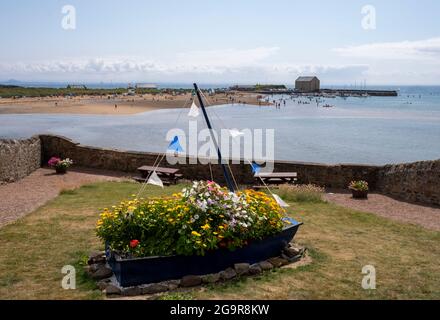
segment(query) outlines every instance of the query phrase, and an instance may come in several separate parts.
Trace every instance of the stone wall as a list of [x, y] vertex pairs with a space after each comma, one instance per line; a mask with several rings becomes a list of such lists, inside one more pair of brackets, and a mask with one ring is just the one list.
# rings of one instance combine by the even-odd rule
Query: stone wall
[[[280, 161], [276, 161], [274, 165], [276, 171], [298, 172], [298, 183], [311, 183], [326, 187], [339, 188], [346, 188], [350, 181], [362, 179], [368, 181], [371, 189], [400, 199], [434, 205], [440, 205], [440, 160], [407, 164], [380, 166], [344, 164], [333, 165]], [[44, 165], [53, 156], [72, 158], [77, 166], [113, 170], [134, 173], [139, 166], [146, 165], [153, 165], [159, 154], [97, 148], [81, 145], [63, 137], [48, 135], [42, 135], [26, 140], [19, 141], [11, 140], [0, 140], [0, 181], [13, 181], [25, 176], [40, 166], [40, 158]], [[190, 164], [190, 159], [184, 159], [186, 163], [173, 166], [180, 169], [185, 178], [193, 180], [211, 178], [210, 165]], [[231, 168], [238, 184], [253, 184], [254, 182], [250, 166], [244, 162], [239, 164], [231, 164]], [[221, 167], [217, 165], [211, 165], [212, 173], [218, 183], [224, 182]], [[165, 159], [160, 165], [165, 167], [169, 166]]]
[[29, 139], [22, 140], [0, 139], [0, 184], [10, 182], [16, 181], [28, 175], [40, 167], [41, 161], [41, 143], [39, 137], [36, 136]]
[[440, 205], [440, 160], [434, 161], [426, 161], [407, 164], [389, 165], [385, 166], [379, 171], [377, 188], [381, 192], [395, 197], [413, 202], [418, 202], [436, 205]]
[[[47, 161], [51, 156], [58, 156], [63, 158], [68, 157], [73, 159], [77, 165], [89, 167], [99, 168], [129, 172], [136, 172], [137, 168], [143, 165], [153, 165], [159, 154], [104, 149], [85, 146], [75, 143], [68, 139], [61, 137], [43, 135], [39, 137], [42, 139], [43, 153], [43, 161]], [[378, 171], [382, 167], [366, 165], [330, 165], [294, 162], [278, 161], [274, 163], [275, 171], [279, 171], [298, 172], [298, 183], [311, 183], [324, 186], [338, 188], [346, 188], [349, 182], [354, 179], [366, 179], [370, 184], [373, 189], [376, 184]], [[211, 173], [209, 165], [193, 164], [189, 164], [191, 159], [185, 159], [186, 164], [180, 164], [173, 166], [180, 169], [185, 178], [192, 179], [211, 179]], [[244, 163], [239, 164], [231, 164], [231, 168], [238, 184], [253, 184], [254, 180], [250, 166]], [[220, 165], [212, 165], [211, 167], [213, 174], [217, 181], [224, 182]], [[161, 166], [167, 167], [167, 160], [161, 161]]]

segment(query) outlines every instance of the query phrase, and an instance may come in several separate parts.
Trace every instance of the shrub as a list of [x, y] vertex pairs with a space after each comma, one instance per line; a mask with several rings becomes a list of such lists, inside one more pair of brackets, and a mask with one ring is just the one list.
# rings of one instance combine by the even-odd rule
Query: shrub
[[232, 193], [213, 182], [195, 182], [192, 186], [169, 198], [138, 199], [122, 202], [119, 206], [115, 206], [110, 210], [105, 208], [97, 225], [97, 235], [115, 251], [124, 256], [163, 256], [176, 254], [181, 255], [204, 255], [206, 251], [227, 248], [231, 250], [247, 245], [252, 239], [261, 239], [282, 231], [284, 211], [273, 198], [264, 193], [251, 190], [246, 190], [242, 192]]
[[304, 185], [286, 185], [288, 184], [280, 186], [278, 194], [283, 198], [289, 201], [298, 202], [311, 202], [315, 203], [318, 202], [322, 202], [322, 196], [325, 192], [324, 188], [312, 184]]

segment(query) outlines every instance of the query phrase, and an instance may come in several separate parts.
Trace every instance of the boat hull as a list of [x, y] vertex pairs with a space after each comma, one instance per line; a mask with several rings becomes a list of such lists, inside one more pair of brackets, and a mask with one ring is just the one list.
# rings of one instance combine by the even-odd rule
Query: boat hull
[[237, 263], [247, 263], [252, 264], [263, 261], [272, 257], [279, 256], [281, 252], [292, 240], [301, 224], [296, 224], [286, 228], [281, 232], [275, 235], [262, 240], [252, 241], [245, 247], [232, 251], [225, 249], [221, 249], [209, 252], [204, 256], [181, 256], [151, 257], [131, 259], [123, 259], [113, 252], [108, 250], [106, 252], [108, 261], [119, 283], [123, 287], [128, 287], [151, 283], [156, 283], [168, 280], [179, 279], [188, 275], [204, 275], [218, 272], [234, 266]]

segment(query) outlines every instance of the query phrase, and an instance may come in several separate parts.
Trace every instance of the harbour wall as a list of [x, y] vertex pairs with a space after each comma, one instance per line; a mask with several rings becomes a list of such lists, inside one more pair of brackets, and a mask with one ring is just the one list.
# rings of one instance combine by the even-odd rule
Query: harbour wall
[[29, 139], [20, 140], [10, 139], [0, 139], [0, 184], [8, 183], [16, 181], [28, 175], [41, 166], [41, 141], [38, 136], [36, 136]]

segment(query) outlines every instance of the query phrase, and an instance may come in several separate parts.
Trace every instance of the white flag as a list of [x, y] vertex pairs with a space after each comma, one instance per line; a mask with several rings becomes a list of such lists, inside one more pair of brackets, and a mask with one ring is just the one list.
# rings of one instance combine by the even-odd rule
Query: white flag
[[156, 171], [153, 171], [153, 172], [150, 176], [147, 182], [147, 184], [155, 185], [164, 188], [163, 183], [162, 181], [157, 174]]
[[281, 207], [289, 207], [289, 205], [280, 198], [282, 197], [277, 196], [279, 195], [273, 194], [273, 196], [276, 201], [280, 206]]
[[189, 117], [192, 117], [197, 118], [199, 115], [200, 114], [199, 109], [195, 103], [194, 104], [194, 100], [191, 106], [190, 110], [188, 114]]
[[232, 129], [230, 130], [229, 131], [230, 135], [234, 138], [241, 136], [245, 135], [244, 134], [244, 133], [236, 129]]

